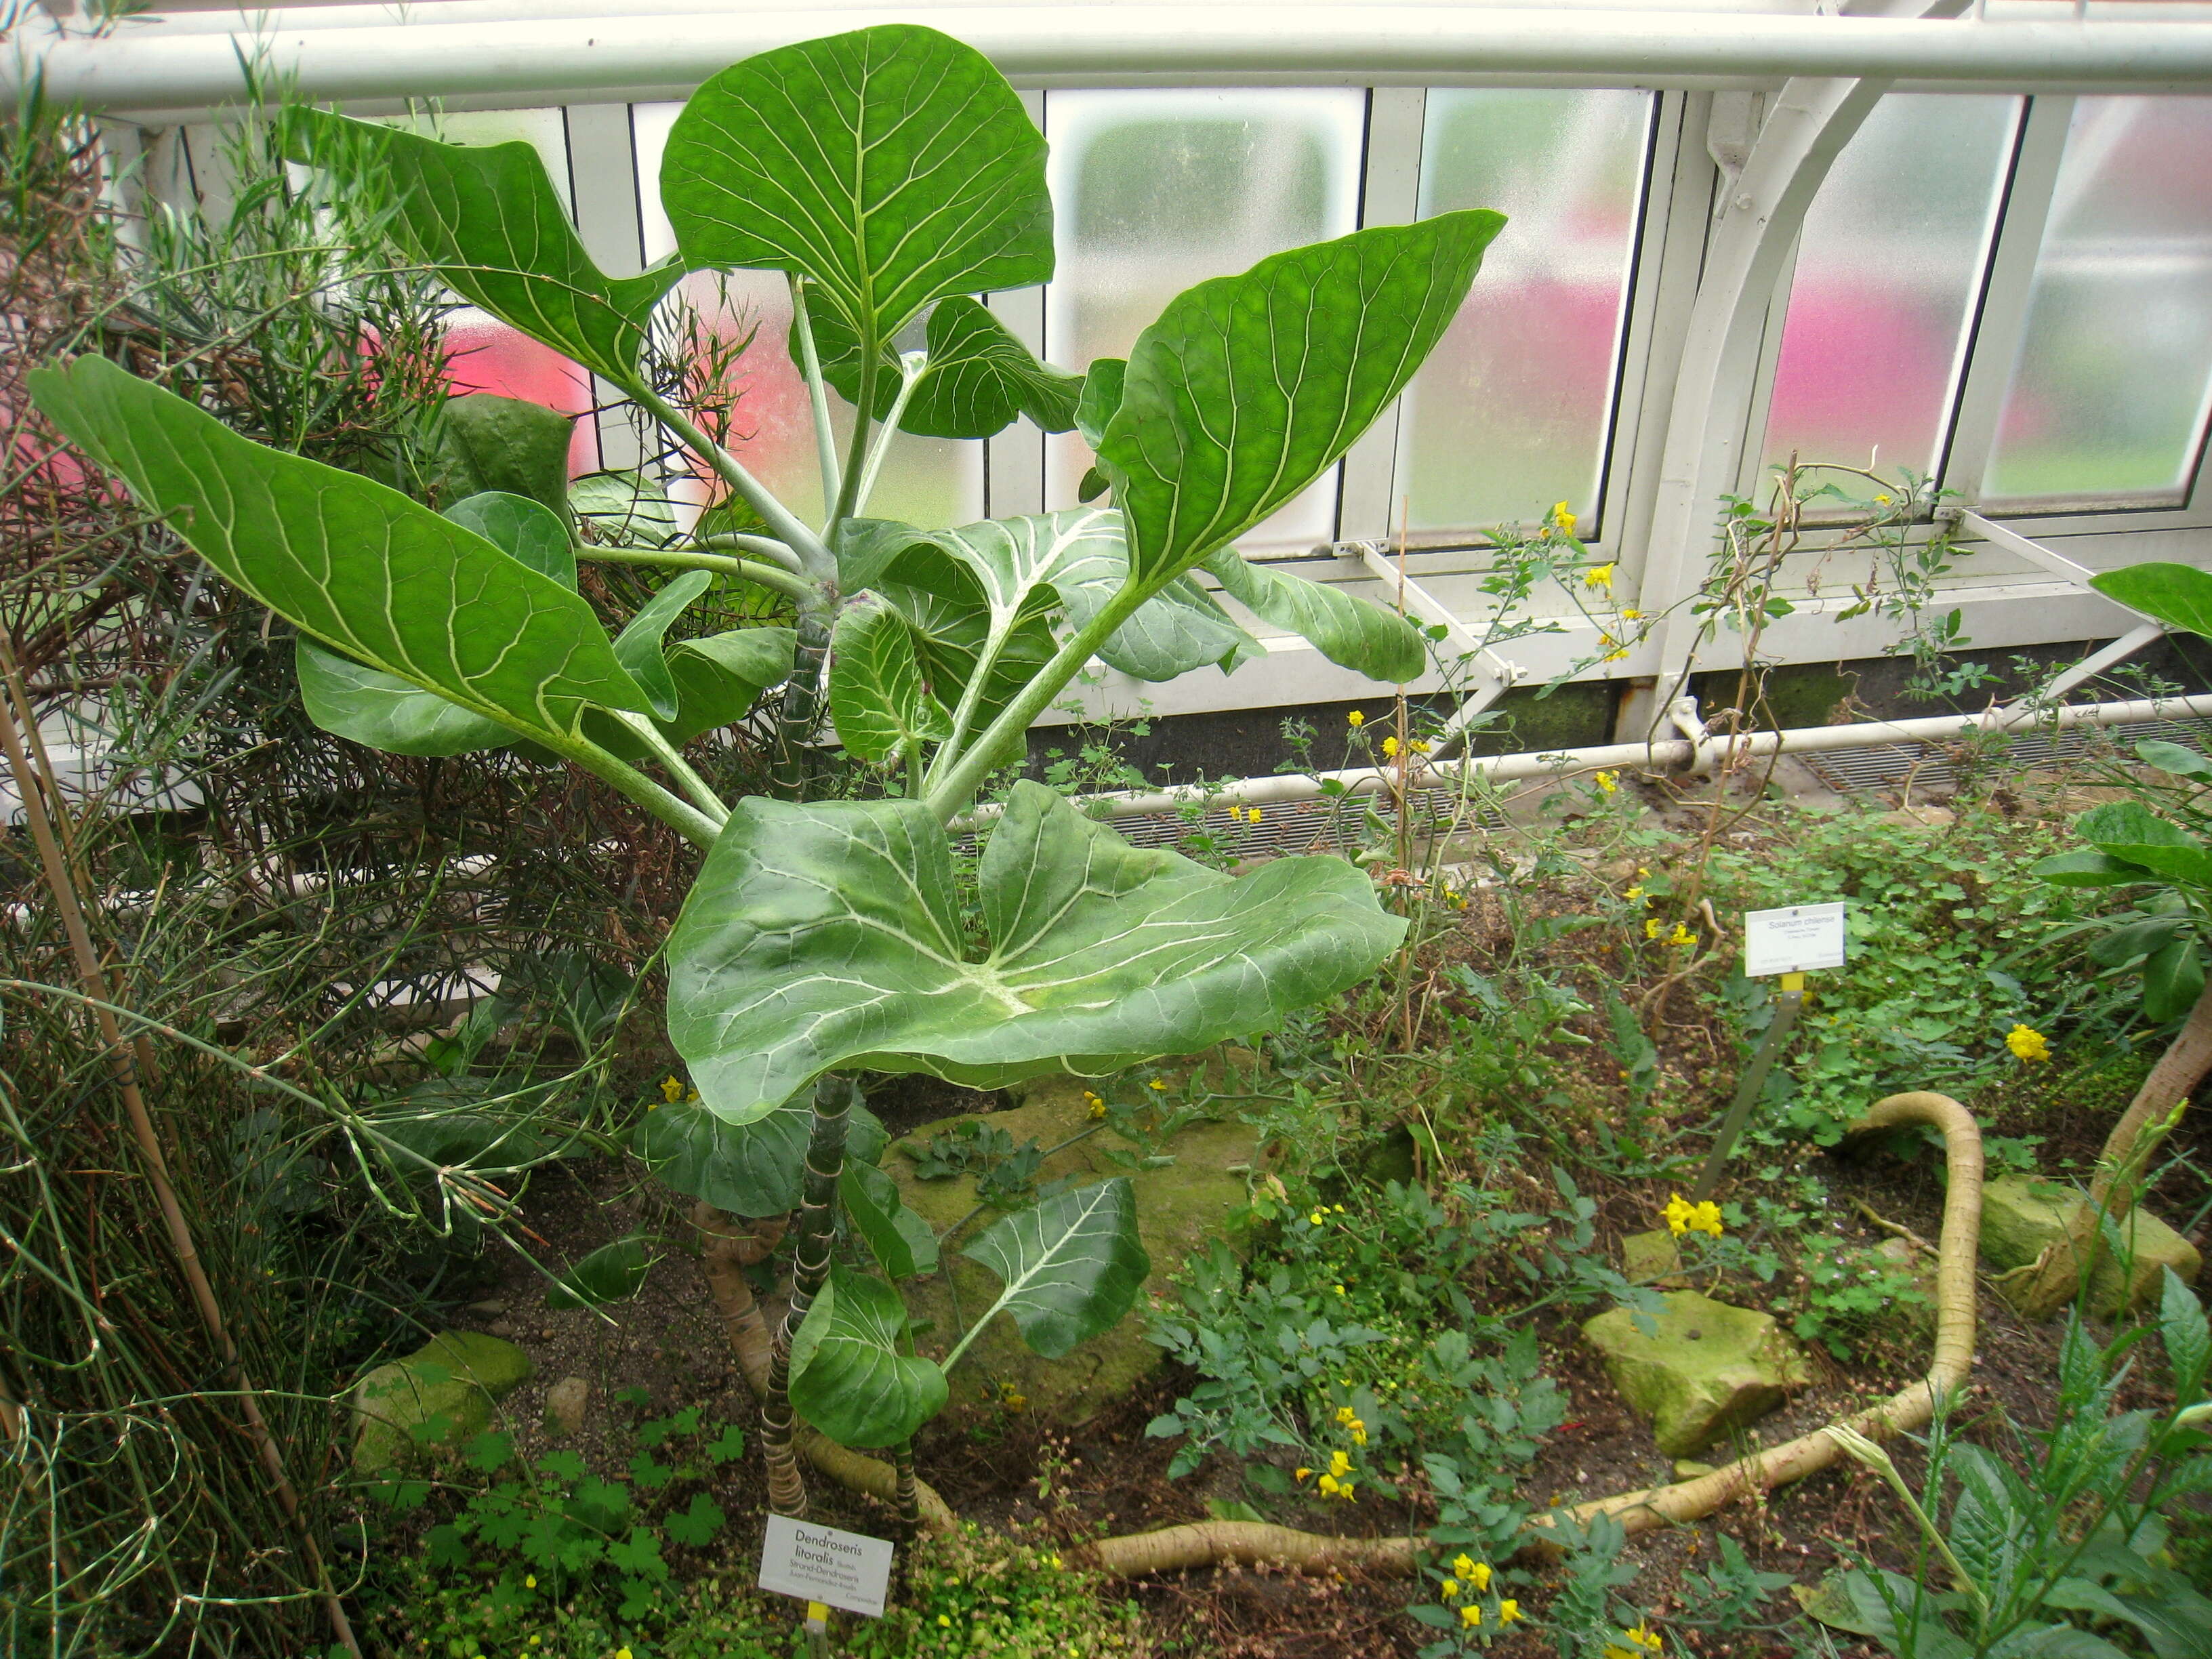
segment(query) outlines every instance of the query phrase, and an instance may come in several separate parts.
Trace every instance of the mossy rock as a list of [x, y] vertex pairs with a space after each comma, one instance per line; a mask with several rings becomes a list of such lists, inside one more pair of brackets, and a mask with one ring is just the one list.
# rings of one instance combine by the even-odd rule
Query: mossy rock
[[1611, 1380], [1628, 1404], [1650, 1422], [1659, 1450], [1671, 1458], [1687, 1458], [1777, 1408], [1790, 1393], [1811, 1381], [1801, 1352], [1769, 1315], [1731, 1307], [1692, 1291], [1665, 1294], [1663, 1312], [1645, 1316], [1619, 1307], [1585, 1323], [1583, 1334], [1600, 1353]]
[[[1984, 1184], [1979, 1251], [1984, 1262], [1999, 1273], [2028, 1265], [2065, 1231], [2070, 1218], [2087, 1204], [2085, 1196], [2063, 1185], [2033, 1176], [2007, 1176]], [[2092, 1310], [2103, 1317], [2157, 1303], [2165, 1269], [2171, 1267], [2185, 1283], [2195, 1284], [2203, 1266], [2200, 1253], [2165, 1222], [2138, 1206], [2120, 1226], [2132, 1259], [2132, 1273], [2124, 1292], [2118, 1260], [2101, 1250], [2091, 1285]]]
[[[1257, 1133], [1242, 1123], [1200, 1121], [1184, 1127], [1164, 1148], [1175, 1161], [1159, 1168], [1124, 1170], [1105, 1154], [1139, 1150], [1106, 1128], [1045, 1160], [1040, 1179], [1066, 1177], [1078, 1187], [1127, 1174], [1135, 1192], [1140, 1237], [1153, 1267], [1147, 1291], [1157, 1291], [1164, 1274], [1222, 1237], [1229, 1213], [1249, 1200], [1248, 1176], [1258, 1159]], [[984, 1416], [1001, 1383], [1024, 1399], [1024, 1411], [1066, 1426], [1085, 1422], [1157, 1371], [1164, 1356], [1145, 1335], [1149, 1309], [1144, 1297], [1115, 1328], [1055, 1361], [1030, 1352], [1003, 1315], [978, 1340], [953, 1376], [950, 1416], [956, 1421]], [[987, 1211], [951, 1243], [939, 1273], [906, 1283], [906, 1297], [922, 1353], [940, 1358], [952, 1346], [962, 1328], [994, 1302], [1001, 1287], [994, 1274], [957, 1253], [994, 1219]], [[922, 1182], [914, 1176], [914, 1153], [933, 1135], [979, 1119], [963, 1115], [923, 1125], [894, 1145], [883, 1160], [908, 1206], [940, 1234], [975, 1210], [978, 1200], [971, 1176]], [[1048, 1149], [1091, 1126], [1082, 1080], [1057, 1079], [1030, 1085], [1024, 1105], [981, 1118], [1018, 1146], [1030, 1139]]]
[[363, 1378], [355, 1392], [356, 1437], [353, 1462], [356, 1472], [372, 1475], [414, 1463], [437, 1449], [458, 1446], [490, 1427], [493, 1404], [533, 1376], [534, 1367], [528, 1355], [514, 1343], [477, 1332], [450, 1332], [436, 1337], [414, 1353], [378, 1367]]

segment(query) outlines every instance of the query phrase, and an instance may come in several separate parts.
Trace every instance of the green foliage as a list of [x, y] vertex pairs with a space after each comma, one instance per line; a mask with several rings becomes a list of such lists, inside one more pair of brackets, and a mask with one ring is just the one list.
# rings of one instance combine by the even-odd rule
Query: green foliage
[[1837, 1239], [1815, 1236], [1807, 1239], [1797, 1265], [1808, 1281], [1792, 1329], [1802, 1340], [1822, 1342], [1838, 1360], [1849, 1360], [1869, 1337], [1895, 1334], [1897, 1317], [1929, 1308], [1929, 1298], [1909, 1270], [1866, 1247], [1851, 1247]]
[[970, 1526], [951, 1538], [925, 1537], [909, 1547], [902, 1597], [881, 1620], [859, 1621], [837, 1638], [850, 1659], [960, 1659], [983, 1653], [1008, 1659], [1135, 1659], [1148, 1650], [1140, 1635], [1139, 1608], [1133, 1601], [1108, 1602], [1096, 1577], [1080, 1572], [1049, 1547], [1024, 1544]]
[[902, 1443], [945, 1407], [949, 1395], [945, 1374], [932, 1360], [913, 1357], [904, 1304], [893, 1287], [837, 1264], [791, 1344], [791, 1402], [807, 1419], [842, 1444], [887, 1448]]
[[995, 1221], [960, 1253], [991, 1270], [1003, 1282], [1000, 1297], [975, 1324], [977, 1331], [1000, 1310], [1011, 1315], [1028, 1346], [1047, 1358], [1057, 1358], [1116, 1323], [1133, 1304], [1151, 1265], [1139, 1238], [1133, 1190], [1127, 1177], [1116, 1176], [1092, 1186], [1054, 1194]]

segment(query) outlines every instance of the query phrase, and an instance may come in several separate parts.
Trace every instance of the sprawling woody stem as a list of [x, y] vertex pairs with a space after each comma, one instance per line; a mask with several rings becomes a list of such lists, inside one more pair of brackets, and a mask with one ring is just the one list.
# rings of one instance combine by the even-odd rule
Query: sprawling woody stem
[[793, 1340], [828, 1277], [834, 1240], [836, 1210], [851, 1108], [860, 1098], [859, 1086], [848, 1077], [828, 1073], [816, 1085], [801, 1206], [796, 1218], [793, 1287], [787, 1314], [775, 1337], [766, 1396], [763, 1401], [763, 1437], [772, 1512], [797, 1516], [806, 1515], [806, 1495], [793, 1449], [794, 1416], [789, 1396], [790, 1356]]

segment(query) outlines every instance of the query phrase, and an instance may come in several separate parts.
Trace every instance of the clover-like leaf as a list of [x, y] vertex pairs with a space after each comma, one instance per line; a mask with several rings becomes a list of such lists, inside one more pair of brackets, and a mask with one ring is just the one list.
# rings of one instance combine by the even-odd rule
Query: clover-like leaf
[[1054, 250], [1043, 138], [1001, 75], [975, 50], [928, 27], [892, 23], [763, 52], [709, 79], [691, 97], [671, 129], [661, 173], [662, 198], [684, 258], [695, 268], [767, 268], [805, 276], [851, 331], [878, 350], [934, 299], [1033, 285], [1051, 277]]
[[1139, 1237], [1134, 1192], [1127, 1176], [1116, 1176], [1091, 1187], [1062, 1192], [1000, 1219], [960, 1253], [994, 1272], [1004, 1285], [998, 1301], [977, 1321], [979, 1327], [1002, 1310], [1011, 1315], [1029, 1347], [1047, 1358], [1057, 1358], [1115, 1325], [1132, 1307], [1152, 1265]]
[[1266, 258], [1243, 274], [1205, 281], [1173, 300], [1132, 349], [1118, 404], [1097, 450], [1128, 520], [1132, 565], [1149, 586], [1164, 582], [1243, 535], [1321, 477], [1402, 390], [1455, 316], [1503, 216], [1484, 210], [1442, 213], [1411, 225], [1381, 227]]
[[1382, 681], [1401, 684], [1419, 678], [1429, 664], [1421, 629], [1401, 614], [1328, 586], [1243, 559], [1234, 550], [1224, 549], [1209, 556], [1202, 565], [1232, 597], [1264, 620], [1309, 640], [1329, 661]]
[[841, 1174], [841, 1193], [848, 1216], [889, 1278], [896, 1280], [936, 1271], [939, 1247], [935, 1233], [923, 1218], [904, 1205], [894, 1179], [875, 1165], [848, 1158]]
[[[804, 1098], [786, 1102], [754, 1121], [737, 1126], [695, 1103], [663, 1103], [647, 1112], [632, 1136], [631, 1149], [658, 1180], [675, 1191], [745, 1218], [776, 1215], [797, 1208], [802, 1198], [806, 1149], [812, 1122], [811, 1104]], [[845, 1147], [848, 1159], [873, 1164], [889, 1139], [881, 1123], [863, 1104], [852, 1107]]]
[[876, 1448], [900, 1444], [942, 1410], [950, 1395], [945, 1374], [934, 1362], [905, 1352], [907, 1319], [904, 1304], [894, 1287], [836, 1263], [829, 1279], [792, 1342], [789, 1395], [794, 1409], [831, 1439], [848, 1446]]
[[621, 381], [635, 371], [650, 313], [684, 270], [680, 262], [670, 259], [636, 276], [612, 278], [601, 272], [581, 246], [536, 149], [520, 141], [486, 146], [459, 146], [378, 125], [297, 106], [286, 112], [285, 143], [292, 159], [331, 171], [355, 196], [392, 204], [388, 232], [404, 252], [432, 268], [453, 290], [495, 317], [596, 372]]
[[99, 357], [81, 357], [68, 368], [37, 370], [29, 377], [33, 400], [82, 450], [126, 480], [139, 501], [170, 517], [177, 532], [227, 579], [321, 642], [360, 664], [422, 687], [525, 737], [569, 738], [589, 706], [646, 712], [645, 694], [622, 666], [591, 608], [570, 588], [403, 495], [358, 476], [249, 441], [193, 405]]
[[901, 611], [878, 593], [862, 593], [844, 607], [835, 626], [828, 696], [840, 740], [850, 754], [878, 763], [902, 750], [912, 753], [918, 744], [949, 736], [951, 720], [924, 677], [913, 626]]
[[[900, 429], [915, 434], [970, 440], [992, 437], [1024, 415], [1047, 433], [1069, 430], [1075, 423], [1076, 407], [1085, 378], [1039, 362], [983, 304], [963, 295], [939, 301], [931, 312], [926, 332], [927, 363], [900, 418]], [[859, 398], [860, 345], [857, 337], [840, 320], [825, 315], [813, 325], [824, 379], [851, 403]], [[886, 418], [897, 395], [901, 380], [896, 360], [886, 355], [876, 383], [876, 417]]]
[[1259, 1031], [1358, 982], [1398, 946], [1407, 924], [1382, 911], [1368, 879], [1343, 860], [1326, 856], [1281, 859], [1235, 879], [1163, 850], [1134, 848], [1053, 791], [1027, 781], [1017, 785], [983, 852], [979, 876], [988, 951], [972, 959], [953, 878], [951, 839], [919, 801], [739, 802], [708, 855], [671, 939], [670, 1033], [709, 1110], [738, 1123], [769, 1115], [821, 1072], [837, 1066], [927, 1073], [988, 1088], [1053, 1073], [1098, 1076], [1152, 1056], [1194, 1052], [1231, 1036]]

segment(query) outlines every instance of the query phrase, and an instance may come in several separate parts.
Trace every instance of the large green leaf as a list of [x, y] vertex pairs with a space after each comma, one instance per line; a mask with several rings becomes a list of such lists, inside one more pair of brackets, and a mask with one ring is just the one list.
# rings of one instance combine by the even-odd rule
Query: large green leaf
[[315, 639], [362, 665], [424, 688], [524, 736], [570, 735], [588, 706], [645, 712], [645, 694], [622, 666], [592, 610], [574, 592], [426, 507], [371, 481], [245, 440], [190, 404], [100, 358], [82, 357], [66, 368], [35, 370], [29, 379], [37, 404], [92, 458], [125, 477], [141, 502], [169, 516], [178, 532], [225, 577]]
[[789, 1391], [793, 1407], [817, 1428], [842, 1445], [876, 1448], [901, 1444], [943, 1409], [949, 1395], [945, 1374], [933, 1362], [904, 1352], [907, 1322], [904, 1305], [894, 1287], [836, 1263], [792, 1344]]
[[790, 674], [795, 642], [794, 629], [779, 627], [738, 629], [679, 641], [668, 647], [667, 659], [678, 695], [678, 714], [672, 720], [660, 722], [662, 733], [679, 747], [703, 732], [744, 720], [767, 689], [782, 683]]
[[2134, 801], [2117, 801], [2090, 809], [2075, 822], [2077, 833], [2109, 857], [2143, 866], [2167, 878], [2201, 886], [2212, 886], [2212, 854], [2199, 839]]
[[2153, 873], [2142, 866], [2112, 857], [2103, 852], [2085, 850], [2049, 856], [2030, 866], [2030, 872], [2046, 882], [2061, 886], [2101, 887], [2140, 884], [2156, 879]]
[[[739, 1126], [728, 1122], [694, 1102], [659, 1105], [647, 1112], [632, 1136], [632, 1150], [656, 1178], [673, 1190], [738, 1216], [751, 1218], [781, 1214], [799, 1207], [802, 1195], [805, 1155], [812, 1119], [811, 1097], [784, 1103], [756, 1120]], [[854, 1107], [848, 1129], [847, 1158], [872, 1164], [888, 1139], [881, 1124], [865, 1106]]]
[[628, 1299], [641, 1291], [653, 1264], [645, 1234], [632, 1234], [590, 1252], [561, 1276], [545, 1297], [545, 1306], [556, 1309], [574, 1308]]
[[1140, 336], [1129, 357], [1120, 400], [1097, 450], [1130, 526], [1131, 562], [1147, 585], [1162, 582], [1235, 540], [1320, 477], [1401, 391], [1455, 317], [1503, 217], [1484, 210], [1443, 213], [1412, 225], [1378, 228], [1264, 258], [1243, 274], [1206, 281], [1179, 295]]
[[1000, 1218], [960, 1253], [997, 1273], [1005, 1288], [983, 1322], [1002, 1310], [1012, 1316], [1029, 1346], [1047, 1358], [1057, 1358], [1116, 1323], [1132, 1307], [1152, 1265], [1139, 1237], [1134, 1192], [1124, 1176], [1091, 1187], [1065, 1191]]
[[616, 470], [589, 474], [577, 479], [569, 488], [568, 498], [571, 509], [605, 542], [618, 546], [664, 547], [681, 538], [676, 509], [661, 482], [637, 471]]
[[303, 705], [311, 720], [323, 730], [383, 752], [423, 757], [451, 757], [501, 746], [514, 739], [513, 730], [399, 678], [367, 667], [301, 636], [295, 643], [295, 663]]
[[503, 492], [532, 499], [558, 513], [564, 508], [568, 482], [568, 463], [574, 431], [571, 416], [531, 402], [486, 393], [471, 393], [450, 398], [444, 405], [436, 433], [443, 499], [456, 499], [485, 492]]
[[848, 751], [864, 760], [880, 763], [902, 750], [914, 753], [916, 744], [949, 736], [951, 720], [923, 676], [913, 627], [903, 614], [879, 593], [862, 593], [845, 606], [835, 626], [828, 696], [840, 740]]
[[2187, 565], [2167, 562], [2145, 562], [2101, 574], [2091, 579], [2090, 586], [2124, 605], [2162, 623], [2212, 638], [2212, 574]]
[[893, 23], [761, 52], [708, 81], [690, 98], [669, 134], [661, 174], [662, 198], [684, 258], [695, 268], [769, 268], [811, 276], [828, 308], [878, 349], [934, 299], [1042, 283], [1053, 274], [1051, 208], [1044, 178], [1045, 143], [1001, 75], [977, 52], [932, 28]]
[[286, 147], [295, 159], [334, 173], [352, 194], [394, 204], [389, 233], [406, 253], [432, 268], [454, 291], [495, 317], [595, 371], [621, 380], [635, 368], [649, 315], [684, 270], [672, 258], [635, 277], [611, 278], [598, 270], [576, 236], [536, 149], [520, 141], [476, 148], [450, 144], [410, 132], [301, 107], [286, 112]]
[[846, 1213], [887, 1275], [895, 1280], [936, 1271], [939, 1246], [935, 1233], [923, 1218], [904, 1205], [894, 1179], [875, 1165], [848, 1158], [842, 1169], [840, 1185]]
[[[981, 303], [963, 295], [938, 301], [930, 314], [926, 332], [927, 364], [901, 416], [900, 429], [915, 434], [970, 440], [991, 437], [1024, 415], [1045, 432], [1064, 432], [1074, 426], [1077, 404], [1085, 378], [1039, 362]], [[859, 398], [860, 344], [857, 337], [840, 320], [825, 316], [813, 325], [824, 379], [850, 402]], [[886, 418], [900, 389], [900, 374], [896, 359], [886, 351], [876, 387], [876, 416]]]
[[921, 802], [739, 802], [708, 856], [671, 938], [670, 1032], [709, 1109], [736, 1122], [761, 1118], [832, 1066], [930, 1073], [989, 1088], [1053, 1073], [1099, 1076], [1149, 1056], [1193, 1052], [1229, 1036], [1261, 1030], [1357, 983], [1400, 944], [1406, 923], [1382, 912], [1368, 879], [1344, 860], [1322, 856], [1279, 860], [1234, 880], [1164, 850], [1134, 848], [1054, 792], [1028, 781], [1018, 785], [983, 853], [978, 875], [989, 950], [971, 960], [945, 833]]
[[1203, 566], [1232, 597], [1264, 620], [1306, 638], [1331, 662], [1382, 681], [1401, 684], [1418, 679], [1428, 666], [1425, 642], [1420, 629], [1401, 614], [1328, 586], [1246, 561], [1232, 550], [1222, 549], [1206, 560]]

